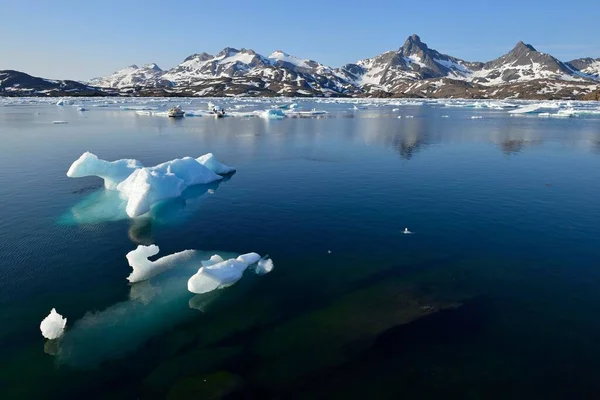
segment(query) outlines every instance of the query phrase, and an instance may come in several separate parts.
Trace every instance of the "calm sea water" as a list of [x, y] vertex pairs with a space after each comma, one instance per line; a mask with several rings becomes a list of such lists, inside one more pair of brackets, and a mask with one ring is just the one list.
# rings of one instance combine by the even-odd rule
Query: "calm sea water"
[[[510, 117], [505, 110], [450, 108], [437, 104], [369, 107], [353, 111], [350, 104], [300, 103], [304, 109], [328, 109], [327, 118], [268, 120], [257, 118], [188, 118], [176, 120], [121, 110], [116, 106], [92, 108], [84, 113], [73, 107], [34, 103], [0, 107], [0, 398], [326, 398], [448, 398], [473, 399], [538, 398], [597, 398], [600, 393], [600, 117], [556, 119]], [[239, 172], [220, 184], [187, 190], [184, 197], [159, 206], [150, 218], [124, 219], [98, 178], [67, 179], [66, 170], [86, 150], [106, 159], [136, 158], [148, 166], [179, 157], [214, 153], [222, 162], [237, 167]], [[161, 256], [187, 249], [234, 255], [252, 251], [270, 255], [276, 264], [273, 273], [259, 277], [249, 272], [234, 286], [195, 298], [184, 286], [189, 273], [173, 270], [157, 280], [131, 286], [126, 279], [130, 271], [125, 255], [139, 244], [159, 244]], [[68, 319], [67, 333], [61, 342], [46, 342], [38, 326], [53, 306]], [[195, 101], [184, 108], [206, 108], [205, 102]], [[258, 102], [247, 109], [269, 107]], [[401, 234], [406, 226], [415, 234]]]

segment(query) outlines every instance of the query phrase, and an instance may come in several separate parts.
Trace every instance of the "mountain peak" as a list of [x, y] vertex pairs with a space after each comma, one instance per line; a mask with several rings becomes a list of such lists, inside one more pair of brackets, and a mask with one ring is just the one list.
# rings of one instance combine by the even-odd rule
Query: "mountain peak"
[[141, 68], [148, 69], [156, 71], [162, 71], [162, 69], [155, 63], [150, 63], [143, 65], [143, 67]]
[[429, 50], [426, 44], [422, 42], [419, 36], [415, 34], [413, 34], [407, 38], [404, 44], [401, 49], [405, 55], [415, 54], [413, 53], [424, 51], [422, 52]]
[[267, 58], [272, 58], [284, 56], [287, 57], [291, 56], [289, 54], [281, 50], [276, 50]]
[[201, 53], [195, 53], [187, 57], [184, 61], [189, 61], [193, 59], [196, 59], [200, 61], [206, 61], [213, 58], [213, 56], [207, 53], [203, 52]]
[[236, 54], [240, 52], [240, 50], [234, 48], [228, 47], [227, 47], [222, 50], [222, 51], [218, 53], [216, 57], [228, 57], [232, 55]]
[[407, 42], [411, 42], [417, 44], [418, 44], [422, 43], [420, 38], [417, 34], [413, 34], [407, 38]]
[[513, 51], [537, 51], [532, 45], [524, 43], [523, 41], [519, 41], [514, 48]]

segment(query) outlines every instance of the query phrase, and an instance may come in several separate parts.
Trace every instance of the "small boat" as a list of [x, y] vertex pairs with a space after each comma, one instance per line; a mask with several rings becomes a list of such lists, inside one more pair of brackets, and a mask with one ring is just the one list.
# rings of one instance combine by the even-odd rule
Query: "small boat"
[[185, 113], [184, 112], [179, 106], [174, 106], [176, 107], [169, 108], [167, 112], [168, 117], [179, 118], [183, 117]]

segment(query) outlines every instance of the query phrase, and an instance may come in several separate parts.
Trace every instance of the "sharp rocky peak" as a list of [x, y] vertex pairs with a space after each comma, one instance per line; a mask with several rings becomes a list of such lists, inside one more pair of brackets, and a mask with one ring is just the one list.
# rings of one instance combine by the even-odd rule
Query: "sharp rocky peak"
[[519, 41], [516, 45], [511, 52], [511, 53], [520, 55], [529, 52], [537, 52], [537, 51], [532, 45], [524, 43], [523, 41]]
[[214, 58], [213, 56], [207, 53], [203, 52], [201, 53], [196, 53], [191, 55], [187, 57], [184, 61], [189, 61], [193, 59], [196, 59], [200, 61], [206, 61], [211, 59]]
[[215, 56], [218, 57], [228, 57], [232, 55], [236, 54], [240, 52], [240, 50], [234, 48], [228, 47], [226, 47], [220, 52]]
[[413, 54], [417, 52], [424, 52], [428, 50], [428, 46], [422, 42], [419, 36], [415, 34], [413, 34], [407, 38], [404, 44], [401, 48], [400, 51], [407, 55]]
[[143, 65], [143, 67], [141, 68], [153, 70], [158, 72], [163, 70], [155, 63], [150, 63]]

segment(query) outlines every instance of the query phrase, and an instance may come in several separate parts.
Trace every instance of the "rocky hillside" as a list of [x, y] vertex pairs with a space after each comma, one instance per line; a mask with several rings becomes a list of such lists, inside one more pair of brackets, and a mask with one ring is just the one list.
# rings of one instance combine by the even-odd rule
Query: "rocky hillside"
[[78, 82], [69, 80], [52, 80], [35, 77], [22, 72], [10, 70], [0, 71], [0, 96], [96, 96], [105, 96], [107, 93], [98, 88]]

